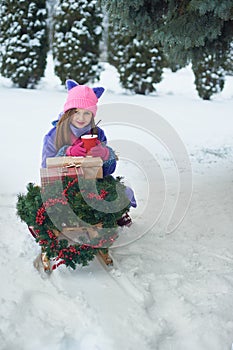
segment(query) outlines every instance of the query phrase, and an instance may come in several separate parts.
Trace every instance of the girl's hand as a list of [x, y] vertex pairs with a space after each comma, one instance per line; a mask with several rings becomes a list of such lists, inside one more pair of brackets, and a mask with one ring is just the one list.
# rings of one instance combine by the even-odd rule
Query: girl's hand
[[86, 156], [86, 152], [87, 152], [85, 148], [83, 146], [83, 142], [81, 141], [76, 143], [72, 146], [69, 146], [66, 151], [66, 155], [69, 156], [81, 156], [85, 157]]
[[109, 150], [106, 146], [105, 148], [100, 142], [98, 145], [90, 149], [89, 154], [93, 157], [101, 157], [103, 160], [107, 160], [109, 157]]

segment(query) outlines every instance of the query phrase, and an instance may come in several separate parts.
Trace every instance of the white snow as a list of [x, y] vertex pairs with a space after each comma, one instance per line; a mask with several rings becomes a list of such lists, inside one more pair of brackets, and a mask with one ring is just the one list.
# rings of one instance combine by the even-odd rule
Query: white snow
[[[50, 57], [45, 77], [36, 90], [15, 89], [8, 79], [0, 78], [1, 110], [1, 161], [0, 262], [1, 283], [0, 294], [0, 350], [136, 350], [230, 350], [233, 339], [233, 218], [232, 214], [233, 198], [232, 180], [233, 174], [233, 77], [228, 77], [223, 92], [213, 97], [212, 101], [203, 101], [198, 97], [193, 83], [194, 79], [190, 67], [181, 70], [176, 73], [165, 72], [163, 81], [157, 85], [157, 93], [147, 96], [132, 95], [120, 87], [115, 69], [107, 64], [96, 86], [104, 86], [107, 90], [101, 98], [100, 104], [121, 103], [148, 108], [162, 116], [178, 134], [186, 147], [192, 165], [193, 193], [188, 212], [177, 229], [170, 234], [166, 233], [166, 226], [177, 191], [176, 169], [170, 155], [157, 143], [150, 145], [149, 135], [145, 146], [161, 161], [162, 171], [167, 180], [165, 207], [154, 225], [145, 235], [142, 228], [146, 226], [144, 209], [150, 195], [146, 181], [149, 166], [143, 170], [143, 161], [136, 165], [124, 159], [119, 161], [117, 173], [122, 174], [134, 189], [138, 200], [138, 208], [131, 211], [134, 223], [129, 229], [122, 230], [119, 240], [111, 251], [114, 261], [114, 268], [106, 271], [97, 259], [85, 268], [78, 268], [74, 271], [61, 266], [49, 276], [35, 270], [32, 263], [39, 251], [25, 224], [16, 217], [15, 205], [17, 200], [17, 193], [26, 191], [26, 183], [31, 182], [39, 183], [39, 174], [42, 139], [61, 110], [67, 94], [53, 74]], [[109, 141], [126, 134], [123, 126], [112, 127], [104, 120]], [[162, 176], [155, 184], [155, 202], [160, 208], [162, 196]], [[138, 129], [134, 140], [139, 147], [143, 141], [139, 139], [143, 132]], [[145, 114], [142, 118], [146, 128], [150, 128]]]

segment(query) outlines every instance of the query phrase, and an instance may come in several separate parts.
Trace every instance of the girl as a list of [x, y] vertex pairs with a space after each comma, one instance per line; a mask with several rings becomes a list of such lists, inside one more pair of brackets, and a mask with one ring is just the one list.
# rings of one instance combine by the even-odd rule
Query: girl
[[103, 161], [103, 176], [111, 174], [114, 172], [116, 165], [116, 157], [114, 152], [111, 148], [107, 146], [107, 140], [104, 131], [100, 128], [95, 126], [94, 118], [96, 114], [98, 98], [103, 94], [105, 88], [99, 87], [92, 89], [84, 85], [78, 85], [74, 80], [67, 80], [66, 84], [68, 91], [68, 96], [64, 106], [64, 110], [59, 119], [53, 123], [54, 126], [45, 137], [44, 140], [42, 155], [42, 167], [46, 167], [46, 157], [65, 156], [86, 156], [87, 152], [83, 145], [81, 138], [82, 135], [93, 133], [98, 135], [97, 145], [91, 149], [88, 154], [94, 157], [101, 157]]
[[[64, 106], [64, 111], [60, 114], [59, 119], [53, 122], [54, 127], [47, 134], [44, 139], [42, 155], [42, 167], [46, 167], [46, 157], [67, 156], [86, 156], [87, 152], [83, 145], [81, 138], [82, 135], [93, 133], [98, 135], [98, 144], [87, 153], [94, 157], [101, 157], [103, 161], [103, 176], [110, 175], [115, 171], [116, 165], [116, 156], [111, 147], [107, 146], [107, 139], [103, 130], [95, 125], [94, 118], [96, 114], [98, 100], [104, 92], [104, 88], [98, 87], [92, 89], [84, 85], [80, 85], [73, 80], [66, 80], [66, 86], [68, 90], [68, 96]], [[131, 206], [135, 207], [137, 206], [132, 189], [127, 186], [126, 191], [127, 197], [129, 198]], [[131, 218], [127, 215], [117, 223], [121, 226], [131, 224]]]

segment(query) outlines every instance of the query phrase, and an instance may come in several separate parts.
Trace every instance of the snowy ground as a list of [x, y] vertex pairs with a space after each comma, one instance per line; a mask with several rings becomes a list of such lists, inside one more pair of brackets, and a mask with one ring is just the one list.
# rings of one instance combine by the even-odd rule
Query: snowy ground
[[[78, 268], [75, 272], [61, 267], [49, 276], [41, 274], [33, 268], [32, 261], [40, 250], [27, 231], [26, 226], [15, 216], [16, 193], [24, 192], [27, 182], [39, 182], [41, 144], [43, 136], [63, 106], [67, 94], [53, 75], [50, 64], [45, 77], [37, 90], [14, 89], [8, 79], [0, 78], [1, 108], [1, 148], [2, 152], [0, 215], [0, 271], [2, 281], [0, 295], [0, 350], [116, 350], [120, 349], [133, 350], [230, 350], [233, 339], [233, 239], [232, 231], [233, 181], [233, 123], [232, 119], [233, 101], [233, 78], [228, 77], [225, 89], [210, 102], [199, 99], [196, 93], [190, 68], [183, 69], [174, 74], [167, 70], [156, 94], [149, 96], [131, 95], [120, 88], [115, 70], [107, 65], [98, 84], [106, 86], [107, 90], [100, 103], [125, 103], [146, 107], [161, 115], [178, 133], [186, 148], [192, 165], [193, 193], [188, 212], [177, 229], [169, 234], [165, 229], [177, 188], [174, 172], [174, 164], [162, 153], [163, 174], [167, 177], [168, 183], [164, 210], [153, 228], [140, 239], [125, 245], [143, 232], [145, 216], [143, 212], [147, 201], [145, 179], [139, 176], [135, 167], [131, 164], [119, 163], [118, 172], [124, 175], [136, 192], [139, 205], [132, 213], [134, 224], [128, 231], [124, 228], [118, 246], [111, 250], [115, 264], [113, 269], [108, 271], [96, 260], [86, 268]], [[156, 190], [158, 201], [162, 195], [159, 181]], [[107, 127], [111, 139], [115, 137], [113, 128]], [[151, 147], [152, 154], [156, 153], [155, 145]]]

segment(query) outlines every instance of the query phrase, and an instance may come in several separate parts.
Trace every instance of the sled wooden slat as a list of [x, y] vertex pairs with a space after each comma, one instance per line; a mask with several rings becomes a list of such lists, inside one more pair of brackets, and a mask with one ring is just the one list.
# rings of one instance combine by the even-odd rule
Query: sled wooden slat
[[97, 258], [102, 261], [105, 265], [110, 266], [114, 265], [113, 264], [113, 261], [108, 252], [104, 253], [104, 252], [100, 250], [97, 254]]

